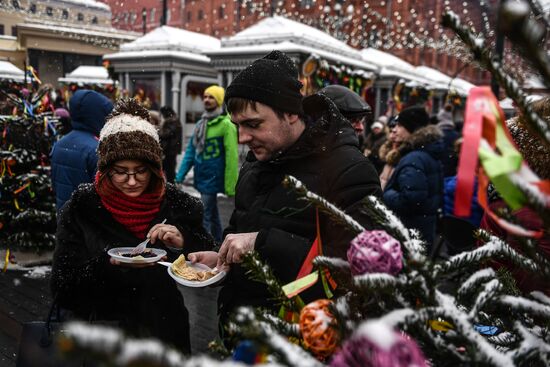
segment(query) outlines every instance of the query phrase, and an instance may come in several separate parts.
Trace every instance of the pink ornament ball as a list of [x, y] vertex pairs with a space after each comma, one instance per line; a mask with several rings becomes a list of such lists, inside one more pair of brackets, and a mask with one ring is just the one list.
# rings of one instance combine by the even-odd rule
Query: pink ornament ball
[[[422, 352], [413, 340], [392, 330], [392, 340], [390, 345], [386, 345], [388, 340], [381, 342], [373, 342], [368, 335], [360, 335], [354, 336], [345, 343], [337, 354], [331, 359], [330, 367], [428, 367]], [[378, 335], [377, 339], [382, 337]]]
[[387, 273], [393, 275], [398, 274], [402, 268], [402, 255], [401, 246], [398, 241], [383, 230], [375, 230], [361, 232], [357, 237], [353, 239], [347, 252], [347, 257], [351, 267], [351, 271], [353, 275], [361, 275], [367, 273]]

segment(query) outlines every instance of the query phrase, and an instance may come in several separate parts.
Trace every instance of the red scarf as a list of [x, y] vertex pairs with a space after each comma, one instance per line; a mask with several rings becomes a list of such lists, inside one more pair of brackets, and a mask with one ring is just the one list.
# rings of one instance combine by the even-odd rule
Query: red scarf
[[98, 172], [95, 179], [96, 190], [99, 194], [102, 203], [111, 214], [115, 220], [123, 225], [139, 239], [145, 238], [150, 224], [159, 211], [163, 196], [157, 192], [147, 193], [143, 193], [138, 197], [129, 197], [123, 193], [113, 185], [110, 179], [106, 178], [101, 181], [101, 186], [102, 190], [99, 190], [99, 183], [100, 173]]

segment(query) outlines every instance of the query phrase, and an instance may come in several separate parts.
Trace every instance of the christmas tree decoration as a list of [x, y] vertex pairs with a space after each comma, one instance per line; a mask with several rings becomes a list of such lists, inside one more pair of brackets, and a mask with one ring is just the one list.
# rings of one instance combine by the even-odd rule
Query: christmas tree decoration
[[57, 132], [61, 124], [59, 118], [54, 116], [48, 89], [43, 87], [34, 93], [25, 88], [8, 93], [3, 90], [2, 94], [13, 104], [16, 115], [0, 117], [0, 128], [2, 132], [0, 144], [0, 220], [0, 248], [38, 250], [53, 249], [56, 224], [55, 213], [55, 202], [50, 179], [49, 154], [53, 143], [59, 138]]
[[330, 310], [331, 301], [326, 299], [321, 299], [307, 305], [301, 310], [299, 323], [302, 337], [305, 346], [309, 350], [316, 356], [322, 359], [332, 355], [339, 342], [339, 338], [335, 319]]
[[365, 231], [359, 234], [351, 243], [347, 253], [347, 257], [351, 267], [351, 271], [353, 275], [361, 275], [367, 273], [387, 273], [393, 275], [398, 274], [402, 268], [402, 255], [400, 243], [384, 231], [378, 230], [373, 231]]
[[421, 351], [414, 341], [410, 338], [394, 331], [375, 321], [367, 321], [358, 328], [356, 333], [342, 346], [341, 350], [336, 353], [330, 364], [331, 367], [423, 367], [428, 365]]

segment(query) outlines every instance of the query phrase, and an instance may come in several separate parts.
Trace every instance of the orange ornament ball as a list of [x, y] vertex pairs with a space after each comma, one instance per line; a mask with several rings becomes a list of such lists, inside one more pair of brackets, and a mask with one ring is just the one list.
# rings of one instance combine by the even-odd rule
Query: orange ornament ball
[[328, 306], [333, 302], [327, 299], [322, 299], [313, 302], [307, 305], [301, 310], [299, 324], [304, 344], [318, 359], [324, 359], [332, 355], [338, 344], [339, 340], [339, 335], [336, 326], [336, 320]]

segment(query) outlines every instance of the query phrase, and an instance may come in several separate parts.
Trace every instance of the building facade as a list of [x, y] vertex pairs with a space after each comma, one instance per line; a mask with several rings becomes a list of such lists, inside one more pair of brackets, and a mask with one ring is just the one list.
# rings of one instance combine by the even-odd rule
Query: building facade
[[43, 83], [50, 83], [56, 86], [58, 78], [63, 77], [81, 65], [89, 65], [96, 66], [102, 64], [102, 56], [107, 53], [116, 51], [121, 43], [128, 42], [136, 38], [136, 34], [115, 30], [111, 25], [111, 12], [109, 6], [103, 3], [91, 0], [52, 0], [48, 1], [24, 0], [0, 1], [0, 57], [23, 70], [25, 64], [33, 66]]
[[[442, 0], [424, 0], [420, 1], [402, 0], [369, 1], [351, 0], [324, 0], [268, 1], [236, 0], [232, 1], [216, 0], [176, 0], [168, 2], [168, 25], [210, 35], [218, 38], [230, 36], [254, 24], [261, 19], [274, 14], [278, 14], [324, 30], [328, 33], [356, 48], [372, 47], [391, 53], [416, 66], [421, 65], [435, 68], [449, 75], [460, 77], [476, 84], [487, 84], [490, 79], [489, 73], [462, 61], [457, 57], [449, 55], [448, 51], [453, 37], [440, 26], [441, 14], [448, 8], [461, 15], [465, 23], [474, 27], [478, 30], [482, 30], [486, 21], [493, 24], [495, 0], [480, 1], [472, 0], [457, 2]], [[159, 25], [162, 11], [162, 0], [140, 0], [130, 4], [126, 2], [122, 3], [114, 0], [103, 0], [112, 7], [114, 27], [136, 31], [143, 31], [143, 13], [147, 31]]]

